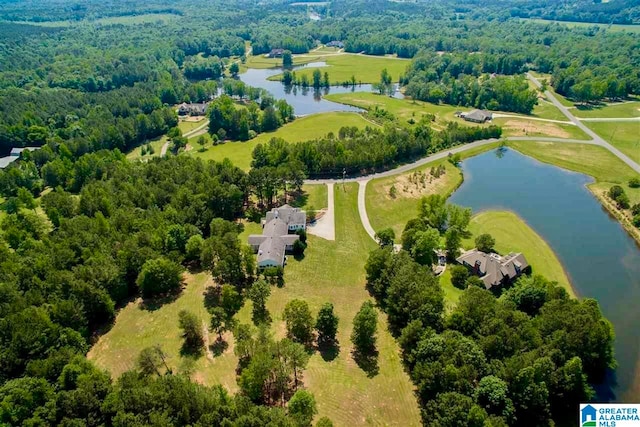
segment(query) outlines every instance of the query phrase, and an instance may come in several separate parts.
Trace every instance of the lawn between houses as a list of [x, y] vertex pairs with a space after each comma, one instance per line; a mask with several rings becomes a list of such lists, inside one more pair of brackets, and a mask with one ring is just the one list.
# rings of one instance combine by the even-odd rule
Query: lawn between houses
[[[309, 246], [302, 261], [297, 261], [290, 257], [285, 272], [285, 287], [273, 289], [267, 305], [273, 320], [271, 327], [275, 337], [284, 337], [283, 308], [290, 299], [299, 298], [306, 300], [315, 315], [323, 302], [332, 302], [340, 319], [338, 335], [340, 350], [335, 360], [325, 361], [318, 352], [311, 357], [303, 378], [305, 387], [314, 394], [320, 416], [327, 416], [337, 425], [361, 426], [370, 425], [420, 426], [419, 410], [411, 381], [403, 369], [397, 343], [387, 330], [386, 317], [380, 311], [378, 325], [379, 374], [369, 379], [352, 359], [350, 337], [353, 319], [362, 302], [370, 299], [365, 287], [365, 274], [364, 267], [369, 251], [376, 247], [361, 225], [357, 205], [358, 186], [354, 183], [335, 186], [336, 241], [328, 241], [309, 235]], [[187, 276], [187, 285], [179, 298], [152, 311], [144, 310], [134, 301], [119, 311], [114, 327], [99, 339], [87, 356], [99, 366], [108, 370], [115, 376], [135, 366], [136, 357], [143, 348], [160, 343], [169, 356], [169, 362], [177, 371], [187, 373], [195, 380], [208, 385], [220, 383], [232, 391], [238, 390], [235, 380], [236, 358], [233, 354], [233, 338], [229, 333], [226, 337], [230, 345], [221, 356], [212, 358], [204, 356], [195, 361], [178, 355], [181, 341], [178, 325], [178, 312], [182, 309], [193, 310], [203, 321], [203, 328], [208, 320], [203, 301], [204, 287], [212, 285], [207, 273]], [[236, 316], [240, 322], [250, 323], [251, 304], [247, 303]], [[247, 235], [261, 230], [259, 224], [250, 223], [240, 237], [244, 241]]]
[[328, 113], [319, 113], [299, 118], [283, 126], [276, 131], [259, 134], [256, 138], [243, 142], [227, 142], [213, 147], [209, 134], [203, 134], [207, 142], [205, 146], [207, 150], [203, 152], [198, 151], [200, 147], [196, 142], [199, 137], [190, 138], [189, 143], [192, 147], [189, 153], [204, 160], [212, 160], [221, 161], [226, 158], [230, 159], [234, 164], [244, 170], [249, 170], [252, 159], [252, 152], [258, 143], [266, 143], [273, 138], [281, 138], [291, 143], [304, 141], [322, 137], [332, 132], [336, 135], [341, 127], [356, 127], [361, 128], [377, 126], [363, 118], [359, 113], [343, 112], [332, 112]]

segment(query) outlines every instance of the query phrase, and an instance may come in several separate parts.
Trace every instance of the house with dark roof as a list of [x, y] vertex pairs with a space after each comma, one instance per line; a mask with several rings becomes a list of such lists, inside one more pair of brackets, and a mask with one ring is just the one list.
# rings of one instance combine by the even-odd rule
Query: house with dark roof
[[282, 57], [284, 53], [284, 49], [280, 48], [275, 48], [271, 50], [267, 55], [268, 58], [280, 58]]
[[209, 103], [183, 103], [179, 105], [177, 110], [178, 114], [182, 116], [188, 115], [195, 116], [204, 116], [208, 107]]
[[344, 48], [344, 43], [341, 41], [333, 40], [335, 41], [331, 41], [325, 45], [327, 46], [325, 47], [332, 47], [341, 49]]
[[468, 113], [461, 113], [458, 115], [466, 121], [477, 123], [484, 123], [488, 121], [491, 121], [493, 116], [491, 112], [486, 110], [474, 110]]
[[455, 260], [466, 267], [483, 281], [486, 289], [489, 289], [507, 284], [513, 281], [529, 268], [529, 264], [522, 253], [510, 253], [504, 256], [501, 256], [495, 253], [485, 253], [473, 248], [473, 250], [465, 252]]
[[299, 230], [306, 230], [306, 213], [298, 208], [294, 208], [286, 204], [278, 208], [275, 208], [268, 212], [262, 221], [263, 231], [261, 235], [250, 235], [248, 239], [248, 243], [257, 255], [257, 265], [258, 269], [263, 269], [269, 267], [284, 266], [286, 263], [286, 253], [290, 253], [293, 249], [295, 243], [300, 237], [295, 233]]

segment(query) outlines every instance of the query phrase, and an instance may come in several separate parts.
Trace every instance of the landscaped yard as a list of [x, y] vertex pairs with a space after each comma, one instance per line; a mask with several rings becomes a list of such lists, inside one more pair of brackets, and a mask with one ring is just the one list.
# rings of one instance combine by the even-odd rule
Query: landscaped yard
[[[323, 57], [316, 57], [315, 61], [322, 61], [326, 62], [327, 66], [318, 68], [307, 68], [295, 71], [297, 76], [307, 75], [311, 83], [314, 69], [319, 69], [323, 72], [328, 72], [330, 81], [332, 85], [339, 85], [350, 81], [353, 75], [358, 83], [375, 83], [380, 81], [380, 77], [382, 70], [386, 68], [391, 76], [393, 82], [398, 82], [400, 75], [404, 74], [410, 61], [402, 59], [387, 57], [370, 56], [357, 54], [340, 54], [336, 55], [327, 55]], [[268, 78], [271, 80], [281, 80], [282, 74]], [[299, 56], [294, 56], [294, 65], [296, 60]], [[309, 53], [310, 56], [316, 53]], [[307, 60], [305, 63], [312, 62]], [[302, 57], [306, 59], [309, 57]]]
[[328, 190], [326, 184], [313, 184], [309, 185], [303, 185], [303, 195], [295, 200], [289, 202], [290, 206], [299, 207], [303, 209], [309, 209], [320, 210], [328, 207]]
[[[284, 335], [282, 312], [289, 299], [300, 298], [306, 300], [315, 314], [323, 302], [332, 302], [340, 319], [338, 335], [340, 350], [335, 360], [325, 361], [318, 352], [312, 356], [304, 373], [304, 384], [315, 396], [320, 416], [327, 416], [338, 426], [392, 425], [399, 426], [420, 426], [420, 417], [412, 385], [402, 366], [397, 343], [387, 331], [385, 316], [379, 312], [378, 332], [379, 374], [371, 378], [355, 364], [351, 356], [350, 336], [353, 318], [363, 301], [370, 299], [365, 287], [364, 265], [369, 251], [375, 248], [375, 244], [362, 228], [357, 208], [358, 184], [348, 184], [335, 190], [336, 226], [336, 241], [332, 242], [309, 235], [309, 246], [302, 261], [296, 261], [291, 256], [285, 274], [285, 287], [273, 289], [267, 306], [273, 319], [272, 330], [278, 339]], [[169, 363], [179, 371], [189, 372], [192, 378], [205, 384], [221, 383], [230, 390], [237, 390], [235, 379], [236, 358], [233, 354], [233, 338], [228, 335], [229, 347], [222, 356], [210, 359], [205, 356], [195, 361], [179, 357], [181, 341], [177, 315], [180, 309], [187, 308], [197, 313], [204, 321], [208, 320], [204, 309], [202, 292], [210, 282], [205, 272], [188, 278], [189, 284], [178, 299], [153, 311], [141, 310], [135, 301], [121, 310], [113, 328], [99, 340], [88, 355], [101, 367], [110, 370], [115, 376], [133, 367], [138, 353], [145, 347], [160, 343], [169, 355]], [[250, 322], [250, 304], [246, 304], [236, 317], [242, 322]], [[260, 225], [251, 223], [247, 225], [241, 239], [245, 240], [248, 234], [260, 231]]]
[[355, 126], [361, 128], [375, 125], [363, 118], [360, 114], [344, 112], [333, 112], [312, 115], [299, 118], [273, 132], [264, 133], [249, 141], [243, 142], [229, 142], [215, 146], [211, 145], [209, 136], [205, 133], [207, 152], [198, 152], [199, 145], [196, 144], [197, 137], [191, 138], [190, 143], [194, 148], [189, 152], [195, 156], [207, 160], [213, 160], [220, 161], [227, 157], [237, 166], [248, 171], [250, 167], [252, 151], [258, 143], [266, 143], [273, 138], [282, 138], [289, 142], [299, 142], [321, 137], [332, 131], [336, 135], [342, 126]]
[[495, 249], [499, 253], [504, 255], [510, 252], [522, 252], [531, 266], [533, 275], [539, 274], [550, 280], [556, 281], [568, 291], [571, 295], [575, 295], [562, 265], [553, 251], [545, 241], [519, 217], [515, 213], [504, 211], [486, 211], [474, 215], [469, 226], [472, 236], [463, 243], [465, 247], [469, 249], [475, 246], [474, 239], [479, 235], [485, 233], [491, 234], [496, 241]]
[[182, 134], [184, 134], [200, 127], [205, 123], [205, 119], [201, 118], [200, 120], [194, 121], [193, 119], [185, 120], [180, 120], [178, 126], [182, 132]]
[[636, 122], [584, 122], [588, 127], [594, 131], [604, 139], [619, 149], [636, 162], [640, 164], [640, 121]]

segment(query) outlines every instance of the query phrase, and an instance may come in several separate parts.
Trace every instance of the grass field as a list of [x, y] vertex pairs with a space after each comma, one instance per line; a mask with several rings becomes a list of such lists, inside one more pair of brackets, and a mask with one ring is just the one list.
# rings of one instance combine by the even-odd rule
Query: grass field
[[196, 121], [192, 121], [180, 120], [178, 126], [179, 128], [182, 132], [184, 134], [193, 130], [203, 125], [205, 121], [204, 117], [203, 119]]
[[640, 33], [640, 25], [607, 24], [594, 23], [570, 21], [560, 21], [540, 19], [530, 18], [521, 18], [524, 20], [540, 24], [557, 24], [564, 25], [570, 28], [589, 28], [598, 27], [605, 30], [615, 32], [626, 31], [624, 32]]
[[[416, 123], [425, 114], [433, 114], [437, 117], [433, 125], [434, 129], [443, 129], [447, 121], [455, 121], [467, 126], [487, 126], [464, 121], [454, 116], [455, 111], [468, 111], [472, 109], [444, 104], [438, 105], [420, 101], [404, 99], [398, 99], [367, 92], [356, 92], [355, 93], [329, 94], [325, 99], [366, 109], [383, 108], [394, 115], [399, 124], [407, 126], [412, 118]], [[518, 117], [494, 118], [493, 124], [503, 126], [503, 136], [544, 136], [583, 139], [587, 139], [586, 135], [580, 130], [576, 126], [536, 120], [528, 120], [526, 114]], [[557, 120], [567, 119], [554, 105], [549, 106], [545, 102], [544, 106], [538, 106], [532, 117], [545, 118]]]
[[637, 175], [634, 171], [606, 149], [598, 146], [590, 145], [538, 142], [510, 141], [508, 145], [524, 154], [550, 164], [592, 176], [597, 181], [589, 185], [590, 189], [595, 192], [605, 191], [614, 184], [619, 184], [623, 186], [632, 203], [640, 203], [640, 189], [632, 189], [627, 186], [629, 179]]
[[150, 141], [150, 145], [154, 148], [154, 154], [145, 154], [144, 157], [141, 153], [142, 146], [137, 147], [126, 154], [127, 159], [132, 160], [144, 160], [160, 156], [162, 146], [164, 145], [168, 138], [166, 136], [162, 136]]
[[328, 207], [328, 190], [325, 184], [306, 184], [302, 186], [304, 194], [296, 200], [288, 202], [290, 205], [304, 209], [309, 209], [320, 210]]
[[[421, 197], [431, 194], [442, 194], [447, 196], [457, 188], [462, 181], [462, 173], [447, 160], [439, 160], [416, 169], [408, 173], [389, 177], [371, 180], [367, 185], [366, 192], [366, 206], [368, 216], [373, 228], [377, 231], [390, 227], [394, 230], [398, 240], [407, 222], [418, 215], [418, 205]], [[446, 169], [446, 174], [428, 183], [430, 167], [444, 165]], [[419, 181], [415, 183], [411, 182], [410, 178], [415, 172], [426, 173], [427, 181], [424, 185]], [[394, 199], [390, 195], [390, 190], [392, 186], [396, 188], [397, 195]]]
[[527, 120], [526, 115], [521, 118], [510, 117], [506, 118], [494, 118], [492, 121], [493, 124], [501, 126], [503, 130], [502, 136], [538, 136], [588, 140], [590, 138], [580, 129], [576, 126], [571, 124], [565, 124], [535, 120]]
[[532, 116], [540, 118], [556, 120], [561, 120], [565, 121], [569, 119], [554, 105], [548, 101], [539, 99], [538, 104], [534, 106], [534, 109], [532, 113]]
[[[577, 117], [586, 118], [627, 118], [640, 117], [640, 101], [628, 101], [616, 104], [608, 104], [585, 107], [581, 105], [577, 105], [576, 108], [571, 110], [571, 113]], [[640, 126], [640, 124], [636, 122], [636, 126]]]
[[[351, 77], [355, 76], [357, 82], [362, 83], [374, 83], [380, 81], [380, 75], [383, 69], [387, 69], [391, 76], [393, 82], [398, 82], [400, 75], [405, 74], [406, 68], [409, 64], [408, 60], [386, 57], [381, 57], [351, 54], [339, 54], [337, 55], [328, 55], [324, 57], [317, 57], [315, 61], [325, 61], [328, 66], [319, 68], [323, 72], [328, 72], [330, 81], [332, 85], [339, 85], [347, 81], [351, 81]], [[313, 71], [318, 68], [311, 67], [296, 71], [297, 76], [307, 75], [311, 82]], [[268, 78], [271, 80], [281, 80], [281, 74]], [[315, 54], [315, 52], [309, 54], [310, 56]]]
[[640, 164], [640, 121], [638, 122], [584, 122], [588, 127], [594, 131], [604, 139], [619, 149], [636, 162]]
[[[288, 301], [295, 298], [305, 298], [315, 314], [323, 302], [332, 302], [340, 319], [338, 335], [340, 350], [335, 360], [325, 361], [317, 352], [312, 356], [304, 373], [304, 384], [315, 396], [320, 416], [328, 416], [338, 426], [392, 425], [399, 426], [420, 426], [419, 413], [411, 382], [402, 367], [397, 343], [387, 331], [386, 317], [380, 312], [378, 326], [379, 374], [370, 379], [354, 362], [351, 356], [350, 336], [353, 318], [362, 302], [369, 299], [365, 284], [364, 265], [368, 252], [376, 246], [361, 226], [357, 208], [358, 184], [349, 184], [335, 192], [336, 223], [336, 241], [332, 242], [309, 235], [309, 246], [302, 261], [291, 259], [285, 273], [285, 287], [273, 289], [267, 305], [273, 320], [272, 329], [277, 337], [283, 337], [284, 329], [281, 313]], [[162, 343], [170, 358], [169, 362], [179, 370], [190, 373], [192, 378], [205, 384], [221, 383], [230, 390], [237, 390], [235, 379], [236, 359], [232, 352], [233, 338], [227, 337], [231, 345], [223, 355], [212, 359], [203, 356], [195, 362], [179, 356], [180, 341], [177, 314], [180, 309], [189, 308], [205, 319], [202, 293], [209, 282], [204, 273], [192, 277], [180, 298], [152, 312], [142, 310], [133, 302], [119, 312], [114, 328], [102, 337], [89, 353], [89, 357], [102, 367], [117, 375], [134, 366], [136, 355], [146, 346]], [[247, 322], [250, 316], [250, 304], [246, 304], [237, 316], [240, 321]], [[248, 224], [241, 238], [260, 229], [259, 224]]]
[[473, 236], [464, 241], [463, 245], [467, 248], [475, 247], [474, 240], [479, 234], [487, 233], [492, 235], [496, 241], [495, 249], [501, 254], [506, 254], [510, 252], [522, 252], [532, 267], [533, 274], [540, 274], [550, 280], [556, 281], [562, 286], [573, 296], [575, 295], [562, 265], [549, 245], [531, 228], [519, 217], [514, 213], [506, 211], [485, 211], [473, 216], [469, 228]]
[[[289, 142], [300, 142], [324, 136], [330, 132], [337, 133], [342, 126], [355, 126], [361, 128], [375, 125], [363, 118], [360, 114], [344, 112], [332, 112], [328, 113], [316, 114], [300, 118], [280, 128], [274, 132], [264, 133], [249, 141], [243, 142], [229, 142], [213, 147], [209, 142], [206, 146], [208, 151], [200, 152], [196, 149], [189, 151], [195, 156], [207, 160], [215, 160], [220, 161], [227, 157], [237, 166], [248, 171], [250, 167], [252, 151], [258, 143], [266, 143], [274, 137], [282, 138]], [[199, 148], [195, 142], [195, 137], [189, 140], [195, 148]], [[209, 135], [205, 134], [206, 139], [210, 142]]]

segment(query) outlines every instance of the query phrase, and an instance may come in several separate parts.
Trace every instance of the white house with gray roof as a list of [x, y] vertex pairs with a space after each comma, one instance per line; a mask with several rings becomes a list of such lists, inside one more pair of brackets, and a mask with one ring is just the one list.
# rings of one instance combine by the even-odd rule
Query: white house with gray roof
[[288, 205], [285, 205], [271, 210], [262, 221], [263, 231], [261, 235], [250, 235], [247, 242], [258, 255], [257, 260], [257, 267], [260, 269], [279, 266], [284, 267], [286, 259], [285, 254], [292, 251], [294, 244], [300, 237], [295, 233], [299, 230], [306, 230], [306, 213], [298, 208], [294, 208]]
[[486, 289], [503, 285], [512, 281], [521, 275], [523, 271], [530, 266], [522, 253], [510, 253], [504, 256], [501, 256], [495, 253], [485, 253], [475, 249], [464, 253], [456, 259], [457, 262], [467, 267], [471, 272], [480, 277], [484, 284]]

